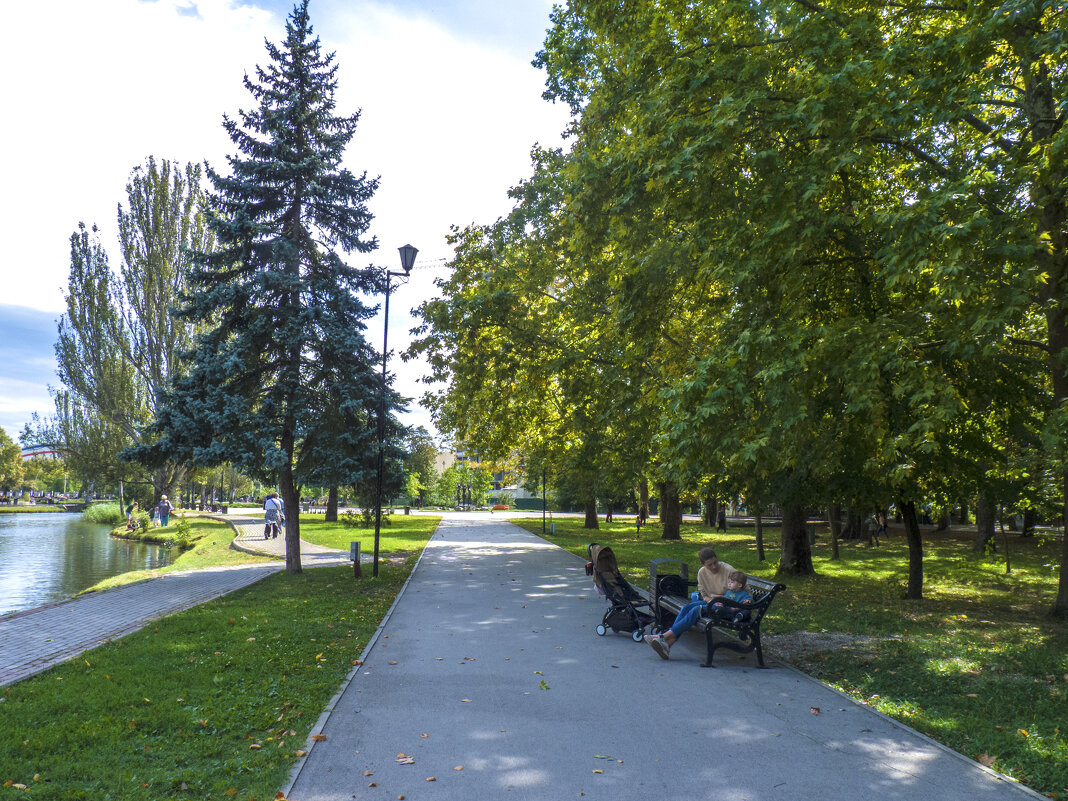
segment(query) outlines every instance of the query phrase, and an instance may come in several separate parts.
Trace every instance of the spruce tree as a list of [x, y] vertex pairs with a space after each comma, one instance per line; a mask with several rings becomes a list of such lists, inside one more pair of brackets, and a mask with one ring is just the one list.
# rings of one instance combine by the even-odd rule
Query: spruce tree
[[372, 218], [365, 205], [379, 181], [353, 174], [341, 166], [343, 151], [355, 133], [359, 114], [335, 116], [335, 55], [323, 55], [310, 23], [307, 0], [301, 0], [287, 19], [285, 40], [278, 46], [266, 43], [270, 63], [243, 81], [258, 105], [240, 113], [240, 122], [224, 116], [224, 126], [239, 153], [228, 158], [230, 175], [206, 170], [215, 190], [209, 194], [209, 223], [216, 236], [216, 251], [198, 255], [181, 315], [206, 327], [192, 354], [192, 370], [176, 385], [155, 424], [159, 442], [136, 453], [142, 460], [182, 454], [198, 464], [213, 465], [228, 461], [261, 478], [276, 476], [286, 512], [287, 571], [300, 572], [298, 499], [294, 468], [306, 443], [322, 459], [324, 410], [330, 409], [329, 430], [344, 433], [347, 445], [369, 447], [381, 408], [396, 409], [400, 401], [376, 373], [377, 355], [364, 338], [365, 320], [374, 312], [358, 296], [377, 289], [381, 273], [350, 267], [340, 254], [369, 252], [377, 247], [375, 238], [364, 238]]

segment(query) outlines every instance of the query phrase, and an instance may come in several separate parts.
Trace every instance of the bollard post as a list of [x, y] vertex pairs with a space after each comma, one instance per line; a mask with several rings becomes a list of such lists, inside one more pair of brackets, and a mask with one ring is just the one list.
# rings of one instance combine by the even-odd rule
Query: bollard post
[[353, 560], [354, 566], [354, 579], [358, 579], [362, 577], [362, 573], [360, 553], [360, 541], [350, 541], [350, 559]]

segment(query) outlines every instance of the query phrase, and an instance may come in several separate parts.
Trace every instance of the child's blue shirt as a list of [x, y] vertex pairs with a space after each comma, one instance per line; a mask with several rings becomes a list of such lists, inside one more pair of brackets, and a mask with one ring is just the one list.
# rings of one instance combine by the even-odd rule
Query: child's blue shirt
[[725, 592], [723, 597], [740, 603], [751, 602], [753, 601], [751, 594], [744, 590], [731, 590], [729, 589]]

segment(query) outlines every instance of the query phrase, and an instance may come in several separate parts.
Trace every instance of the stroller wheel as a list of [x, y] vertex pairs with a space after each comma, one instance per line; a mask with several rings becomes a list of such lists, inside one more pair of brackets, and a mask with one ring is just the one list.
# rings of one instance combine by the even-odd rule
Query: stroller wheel
[[638, 629], [633, 632], [631, 636], [633, 641], [638, 642], [643, 642], [644, 633], [642, 629]]
[[601, 636], [606, 635], [607, 631], [605, 625], [599, 624], [596, 629], [597, 634]]

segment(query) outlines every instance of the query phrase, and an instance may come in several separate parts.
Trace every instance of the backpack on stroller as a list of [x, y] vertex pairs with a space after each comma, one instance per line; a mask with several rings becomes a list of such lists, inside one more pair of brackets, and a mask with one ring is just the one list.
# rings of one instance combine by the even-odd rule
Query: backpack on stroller
[[588, 547], [589, 561], [586, 566], [587, 575], [592, 575], [597, 592], [604, 596], [610, 605], [596, 631], [598, 635], [605, 635], [609, 627], [615, 632], [628, 632], [635, 642], [641, 642], [646, 627], [655, 621], [650, 611], [650, 603], [639, 594], [625, 579], [619, 571], [615, 555], [610, 547], [592, 543]]

